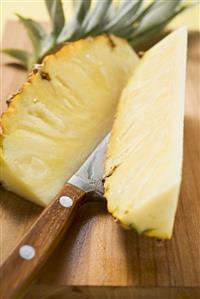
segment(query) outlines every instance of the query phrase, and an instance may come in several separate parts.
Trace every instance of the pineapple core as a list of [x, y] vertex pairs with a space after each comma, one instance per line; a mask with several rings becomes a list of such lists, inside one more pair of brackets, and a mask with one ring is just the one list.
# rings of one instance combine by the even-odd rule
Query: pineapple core
[[183, 128], [185, 81], [186, 57], [187, 32], [185, 28], [181, 28], [167, 37], [152, 48], [145, 54], [122, 94], [119, 104], [109, 144], [105, 170], [105, 196], [108, 201], [108, 209], [121, 223], [128, 227], [136, 229], [139, 233], [160, 238], [171, 238], [174, 220], [178, 199], [181, 179], [183, 143]]
[[0, 181], [7, 189], [27, 199], [44, 206], [48, 204], [60, 190], [64, 184], [77, 170], [105, 135], [111, 128], [113, 117], [120, 94], [127, 81], [137, 64], [139, 59], [127, 42], [117, 37], [103, 35], [95, 38], [89, 38], [68, 44], [55, 54], [46, 57], [40, 69], [32, 74], [24, 84], [18, 94], [14, 96], [8, 109], [3, 115], [1, 121], [0, 150]]

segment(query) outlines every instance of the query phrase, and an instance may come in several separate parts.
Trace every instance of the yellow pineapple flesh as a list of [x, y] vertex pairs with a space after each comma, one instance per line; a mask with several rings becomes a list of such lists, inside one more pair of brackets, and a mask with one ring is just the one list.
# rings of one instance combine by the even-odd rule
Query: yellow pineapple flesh
[[136, 229], [139, 233], [160, 238], [171, 238], [181, 181], [182, 159], [184, 102], [187, 34], [186, 29], [182, 28], [168, 36], [149, 50], [145, 54], [122, 94], [117, 111], [108, 150], [105, 171], [105, 196], [108, 201], [108, 210], [125, 226]]
[[113, 36], [102, 35], [95, 38], [89, 38], [68, 44], [55, 54], [46, 57], [41, 68], [32, 74], [24, 84], [18, 94], [14, 96], [7, 110], [1, 119], [0, 152], [0, 182], [8, 189], [27, 199], [44, 206], [48, 204], [59, 191], [67, 180], [73, 175], [110, 129], [118, 100], [122, 90], [138, 62], [138, 57], [126, 41]]

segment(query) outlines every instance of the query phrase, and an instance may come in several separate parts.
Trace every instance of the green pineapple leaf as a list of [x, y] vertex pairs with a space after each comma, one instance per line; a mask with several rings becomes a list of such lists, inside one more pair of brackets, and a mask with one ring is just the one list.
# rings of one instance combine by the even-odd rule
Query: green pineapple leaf
[[65, 24], [65, 18], [63, 9], [62, 2], [61, 0], [45, 0], [45, 2], [50, 18], [51, 22], [52, 30], [51, 34], [55, 41], [58, 36], [63, 28]]
[[91, 0], [73, 0], [73, 5], [76, 12], [75, 14], [77, 19], [80, 22], [78, 23], [82, 23], [82, 22], [90, 8], [91, 2]]
[[34, 59], [33, 55], [30, 53], [26, 51], [18, 49], [6, 48], [7, 49], [3, 49], [0, 51], [8, 55], [13, 58], [17, 59], [23, 67], [29, 70], [30, 70], [33, 65]]
[[185, 10], [188, 9], [188, 6], [182, 6], [169, 17], [163, 21], [159, 23], [155, 26], [153, 26], [149, 28], [147, 27], [146, 31], [140, 32], [135, 32], [132, 37], [133, 38], [128, 41], [135, 47], [139, 47], [138, 46], [146, 41], [151, 37], [155, 36], [155, 35], [160, 33], [171, 20], [176, 16]]
[[123, 0], [125, 1], [121, 1], [121, 4], [115, 14], [115, 15], [108, 24], [105, 25], [105, 29], [108, 30], [114, 30], [114, 32], [118, 32], [117, 31], [127, 27], [127, 25], [132, 24], [132, 23], [136, 17], [143, 3], [143, 0], [139, 0], [127, 2], [127, 0]]
[[16, 14], [20, 21], [22, 23], [26, 30], [30, 39], [34, 50], [34, 54], [36, 58], [39, 58], [42, 54], [44, 50], [45, 42], [47, 39], [47, 34], [39, 23], [29, 18], [26, 18], [20, 15], [21, 14]]
[[90, 8], [91, 2], [91, 0], [73, 0], [74, 8], [75, 12], [74, 15], [69, 23], [66, 23], [61, 32], [58, 38], [58, 42], [61, 43], [62, 43], [68, 40], [72, 39], [72, 40], [79, 35], [80, 29], [80, 27], [87, 13]]
[[181, 0], [168, 1], [158, 0], [157, 0], [149, 7], [148, 12], [142, 17], [139, 25], [137, 29], [135, 30], [134, 35], [142, 34], [144, 32], [148, 29], [148, 30], [163, 23], [171, 18], [175, 11], [177, 6], [180, 4]]
[[102, 27], [101, 26], [101, 24], [106, 17], [110, 4], [111, 6], [112, 0], [102, 0], [97, 2], [95, 6], [92, 10], [88, 11], [88, 13], [85, 18], [82, 27], [82, 32], [84, 32], [84, 36], [88, 35], [94, 32], [96, 28]]

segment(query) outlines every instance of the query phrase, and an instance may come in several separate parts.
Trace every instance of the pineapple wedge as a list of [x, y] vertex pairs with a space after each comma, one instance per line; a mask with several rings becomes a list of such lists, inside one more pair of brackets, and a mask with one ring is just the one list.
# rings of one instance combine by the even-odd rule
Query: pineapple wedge
[[108, 201], [108, 210], [123, 224], [128, 227], [133, 228], [139, 233], [160, 238], [171, 238], [181, 180], [182, 158], [185, 79], [187, 32], [185, 28], [181, 28], [157, 44], [145, 54], [122, 94], [119, 104], [109, 144], [105, 170], [105, 196]]
[[1, 121], [0, 150], [0, 182], [8, 189], [25, 198], [43, 206], [47, 205], [60, 190], [64, 184], [76, 171], [110, 129], [118, 100], [121, 92], [139, 60], [132, 48], [125, 40], [113, 36], [104, 35], [93, 38], [89, 38], [68, 44], [55, 54], [46, 57], [40, 70], [31, 74], [18, 93], [14, 96], [8, 109], [3, 115]]

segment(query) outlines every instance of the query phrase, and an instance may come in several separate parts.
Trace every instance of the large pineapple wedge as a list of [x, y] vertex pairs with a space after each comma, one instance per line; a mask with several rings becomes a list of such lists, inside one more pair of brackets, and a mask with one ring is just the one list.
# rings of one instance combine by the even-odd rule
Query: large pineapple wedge
[[89, 38], [66, 45], [58, 52], [45, 58], [42, 68], [32, 74], [24, 84], [18, 94], [14, 96], [8, 109], [3, 115], [1, 120], [0, 151], [0, 180], [5, 187], [25, 198], [44, 206], [57, 194], [68, 178], [72, 176], [108, 131], [111, 127], [113, 117], [120, 94], [139, 59], [130, 46], [125, 40], [113, 36], [104, 35], [94, 38]]
[[160, 238], [171, 238], [181, 179], [183, 134], [184, 96], [185, 78], [187, 33], [184, 28], [176, 31], [157, 44], [145, 54], [140, 64], [122, 94], [113, 128], [107, 156], [105, 175], [105, 196], [108, 201], [108, 209], [121, 223], [128, 227], [136, 229], [139, 233]]

